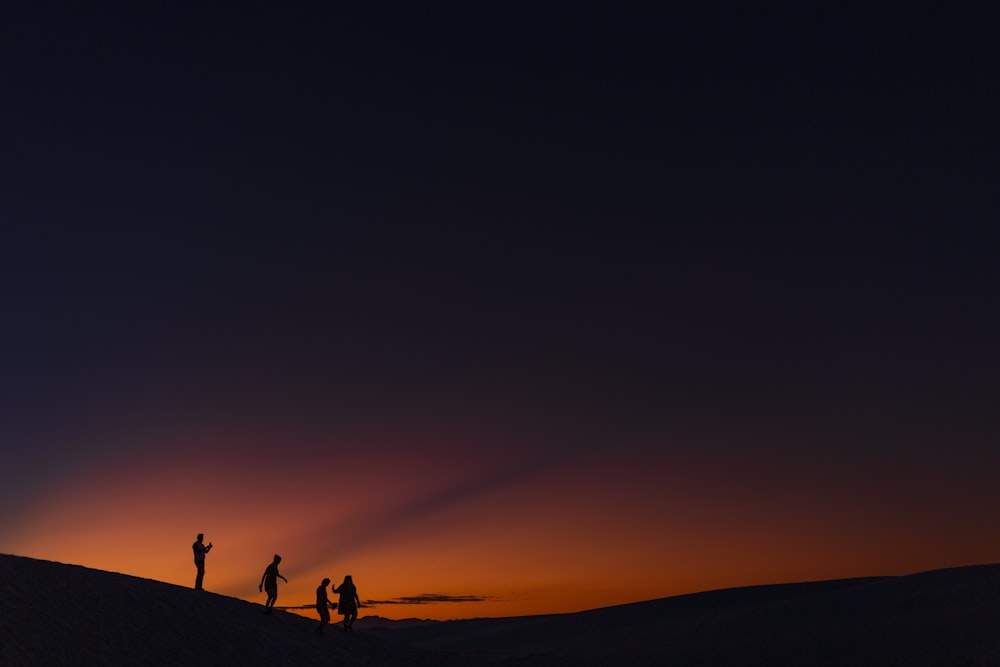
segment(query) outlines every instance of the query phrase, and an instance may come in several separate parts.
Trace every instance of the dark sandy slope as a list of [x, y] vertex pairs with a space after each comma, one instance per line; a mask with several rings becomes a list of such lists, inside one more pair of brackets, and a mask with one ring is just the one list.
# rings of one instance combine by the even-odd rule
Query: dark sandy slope
[[71, 666], [214, 667], [303, 667], [338, 665], [376, 666], [389, 665], [460, 665], [439, 655], [401, 645], [372, 634], [333, 632], [331, 627], [323, 638], [315, 634], [316, 621], [280, 611], [271, 616], [263, 615], [263, 606], [232, 598], [155, 581], [75, 566], [0, 554], [0, 667], [28, 666], [49, 667]]
[[985, 565], [934, 571], [902, 577], [883, 577], [720, 590], [564, 615], [458, 621], [387, 631], [383, 635], [421, 647], [521, 655], [520, 665], [636, 665], [723, 666], [744, 665], [809, 667], [834, 665], [909, 666], [1000, 666], [1000, 565]]
[[324, 639], [313, 634], [314, 621], [290, 614], [263, 615], [259, 605], [150, 580], [56, 563], [0, 554], [0, 665], [185, 665], [282, 665], [301, 667], [316, 665], [648, 665], [889, 666], [1000, 666], [1000, 565], [973, 566], [912, 575], [722, 590], [563, 615], [456, 621], [393, 629], [368, 629], [349, 634], [330, 631]]

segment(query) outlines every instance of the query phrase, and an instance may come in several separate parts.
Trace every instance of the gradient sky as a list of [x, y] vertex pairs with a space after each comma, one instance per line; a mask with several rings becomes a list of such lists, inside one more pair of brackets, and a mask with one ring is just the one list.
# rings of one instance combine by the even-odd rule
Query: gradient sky
[[738, 585], [908, 572], [1000, 560], [997, 310], [1000, 163], [997, 17], [930, 8], [901, 15], [801, 8], [793, 15], [720, 7], [644, 13], [570, 5], [540, 9], [290, 9], [244, 2], [230, 12], [195, 6], [3, 10], [0, 205], [2, 465], [0, 551], [192, 585], [191, 542], [199, 531], [217, 546], [208, 557], [206, 589], [263, 602], [255, 586], [274, 552], [284, 558], [279, 605], [308, 604], [321, 578], [353, 574], [370, 615], [445, 618], [562, 612]]

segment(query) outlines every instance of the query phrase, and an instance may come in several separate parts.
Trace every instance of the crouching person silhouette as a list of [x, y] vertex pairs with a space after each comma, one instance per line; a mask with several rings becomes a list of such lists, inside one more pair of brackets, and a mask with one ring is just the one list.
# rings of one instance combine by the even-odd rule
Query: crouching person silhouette
[[268, 597], [265, 603], [265, 614], [273, 614], [272, 610], [277, 598], [277, 579], [280, 578], [288, 584], [288, 580], [279, 573], [278, 569], [278, 565], [281, 561], [281, 557], [275, 553], [272, 563], [268, 565], [264, 572], [259, 588], [260, 591], [266, 591]]

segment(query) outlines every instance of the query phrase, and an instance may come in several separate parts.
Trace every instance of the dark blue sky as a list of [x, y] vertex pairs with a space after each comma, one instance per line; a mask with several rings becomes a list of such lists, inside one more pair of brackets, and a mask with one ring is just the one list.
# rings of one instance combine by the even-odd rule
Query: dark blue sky
[[249, 3], [226, 9], [191, 7], [5, 9], [0, 203], [4, 314], [0, 395], [7, 408], [0, 432], [31, 479], [60, 447], [32, 446], [98, 416], [159, 414], [166, 421], [206, 414], [232, 419], [310, 419], [331, 410], [363, 421], [419, 412], [523, 423], [544, 430], [616, 429], [742, 432], [781, 447], [845, 448], [876, 441], [889, 459], [913, 448], [959, 447], [984, 452], [997, 435], [997, 270], [998, 171], [996, 14], [910, 8], [905, 14], [800, 8], [791, 15], [722, 7], [648, 12], [570, 5], [540, 9], [293, 9]]

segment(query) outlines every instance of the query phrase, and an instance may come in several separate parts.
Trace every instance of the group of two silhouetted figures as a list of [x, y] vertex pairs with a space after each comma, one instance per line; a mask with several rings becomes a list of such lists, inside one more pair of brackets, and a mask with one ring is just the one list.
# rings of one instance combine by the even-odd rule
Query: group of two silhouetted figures
[[[335, 586], [331, 586], [332, 593], [339, 594], [339, 599], [336, 607], [340, 614], [344, 616], [344, 632], [352, 631], [353, 623], [357, 618], [360, 601], [354, 584], [351, 575], [347, 575], [339, 588]], [[316, 606], [320, 619], [316, 632], [322, 635], [324, 626], [330, 622], [329, 609], [331, 605], [328, 599], [326, 587], [330, 584], [330, 578], [324, 578], [316, 591]]]
[[[336, 607], [339, 613], [344, 616], [344, 632], [352, 630], [353, 623], [357, 618], [360, 601], [351, 575], [346, 575], [340, 587], [330, 586], [333, 593], [340, 595]], [[265, 605], [265, 614], [271, 614], [278, 595], [277, 578], [288, 581], [277, 569], [282, 557], [275, 554], [272, 561], [265, 570], [259, 585], [259, 591], [268, 593]], [[205, 571], [205, 556], [213, 547], [211, 542], [207, 545], [203, 544], [204, 535], [199, 533], [193, 545], [194, 561], [197, 571], [194, 589], [203, 591], [203, 582]], [[316, 591], [316, 606], [320, 619], [316, 632], [322, 635], [324, 626], [330, 622], [330, 603], [327, 594], [327, 587], [332, 581], [325, 577]]]

